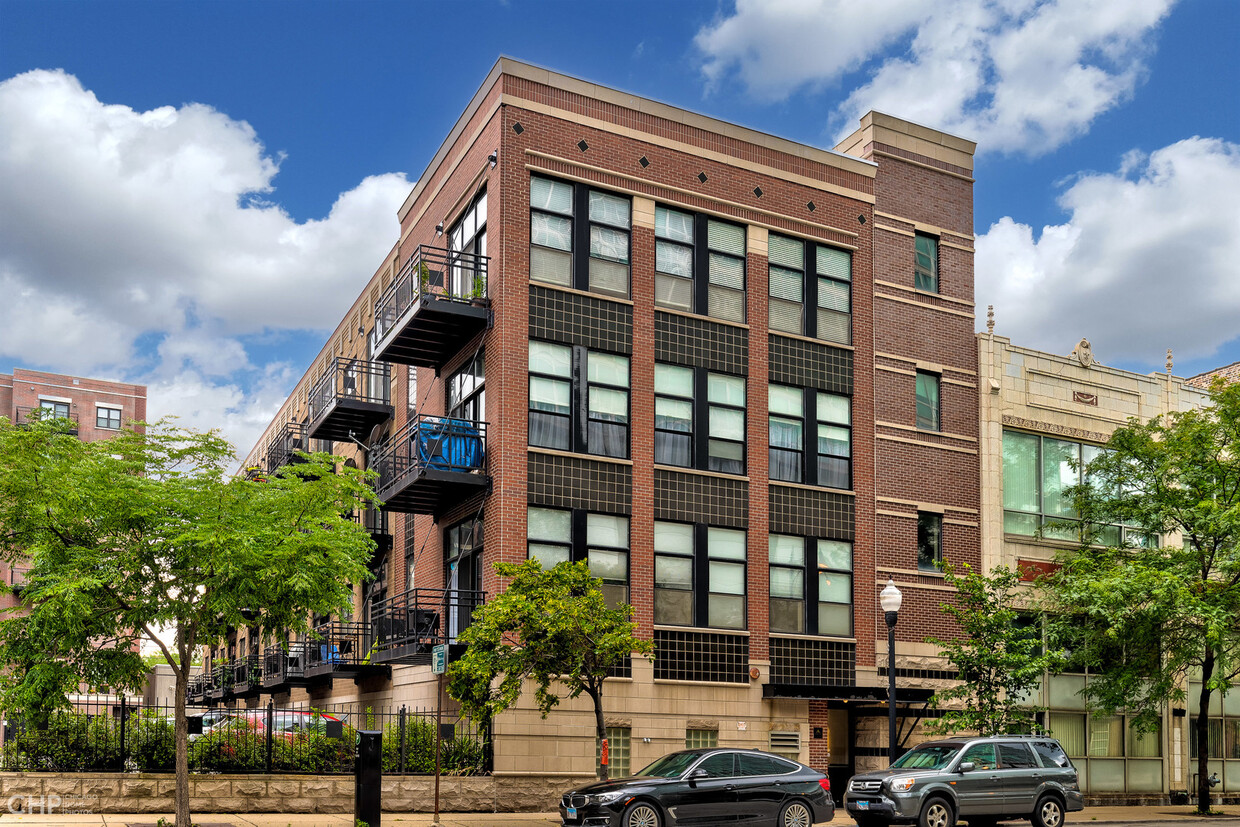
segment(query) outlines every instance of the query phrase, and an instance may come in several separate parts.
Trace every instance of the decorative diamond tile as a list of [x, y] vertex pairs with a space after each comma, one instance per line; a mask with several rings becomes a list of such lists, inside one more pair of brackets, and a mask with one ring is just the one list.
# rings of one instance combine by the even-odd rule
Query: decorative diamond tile
[[583, 152], [589, 149], [589, 146], [585, 139], [581, 139], [577, 144], [578, 148]]
[[519, 135], [523, 133], [524, 128], [519, 122], [515, 122], [512, 127], [514, 132]]
[[704, 172], [700, 172], [697, 177], [701, 183], [705, 183], [708, 180], [706, 175]]
[[642, 156], [639, 160], [639, 164], [644, 168], [648, 167], [650, 164], [650, 162], [646, 156]]
[[866, 222], [866, 218], [864, 214], [860, 214], [858, 218], [859, 223], [864, 225]]
[[753, 191], [755, 195], [760, 198], [764, 194], [760, 186], [755, 187]]
[[813, 201], [807, 202], [807, 209], [811, 212], [815, 211], [817, 205]]

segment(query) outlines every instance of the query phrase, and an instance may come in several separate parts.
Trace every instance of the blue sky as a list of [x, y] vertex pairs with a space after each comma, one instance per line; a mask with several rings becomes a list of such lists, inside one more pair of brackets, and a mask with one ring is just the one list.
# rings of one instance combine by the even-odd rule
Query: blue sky
[[0, 0], [0, 218], [0, 371], [16, 365], [147, 382], [154, 409], [200, 427], [218, 426], [245, 452], [397, 235], [396, 209], [500, 53], [813, 145], [830, 146], [872, 107], [979, 140], [975, 215], [978, 316], [995, 303], [998, 331], [1020, 344], [1066, 353], [1085, 335], [1103, 363], [1141, 371], [1161, 369], [1167, 347], [1176, 349], [1176, 372], [1185, 376], [1240, 359], [1240, 280], [1233, 275], [1240, 253], [1240, 4], [1232, 0], [918, 0], [747, 0], [586, 3], [545, 0], [148, 2]]

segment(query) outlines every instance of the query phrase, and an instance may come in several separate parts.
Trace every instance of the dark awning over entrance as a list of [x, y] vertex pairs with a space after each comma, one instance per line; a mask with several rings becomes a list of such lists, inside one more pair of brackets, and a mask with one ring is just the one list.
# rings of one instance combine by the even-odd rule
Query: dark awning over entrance
[[[888, 691], [886, 687], [861, 686], [835, 686], [792, 684], [768, 684], [763, 687], [763, 698], [779, 698], [846, 701], [853, 702], [886, 703], [888, 699]], [[934, 694], [935, 690], [919, 688], [897, 687], [895, 700], [897, 704], [925, 704]]]

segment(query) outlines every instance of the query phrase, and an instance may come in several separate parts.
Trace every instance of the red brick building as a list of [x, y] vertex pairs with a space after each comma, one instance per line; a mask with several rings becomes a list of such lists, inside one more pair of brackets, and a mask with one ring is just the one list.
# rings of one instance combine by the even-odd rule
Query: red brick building
[[[133, 421], [146, 421], [147, 390], [145, 386], [14, 368], [13, 374], [0, 374], [0, 415], [17, 424], [28, 421], [33, 412], [43, 409], [72, 421], [81, 440], [89, 442], [106, 439]], [[20, 586], [24, 572], [22, 568], [0, 563], [0, 579], [12, 586]], [[18, 605], [14, 595], [0, 595], [0, 611]]]
[[[659, 645], [654, 665], [638, 659], [609, 684], [608, 722], [617, 772], [687, 744], [744, 744], [788, 753], [841, 777], [886, 755], [886, 629], [876, 595], [893, 578], [905, 594], [897, 635], [901, 712], [919, 708], [943, 673], [927, 668], [945, 589], [933, 561], [979, 562], [977, 351], [973, 331], [972, 142], [874, 112], [834, 151], [814, 148], [503, 58], [498, 61], [399, 210], [400, 236], [245, 463], [270, 470], [294, 459], [296, 448], [323, 447], [378, 471], [386, 518], [373, 520], [376, 582], [359, 588], [354, 616], [325, 622], [322, 639], [289, 656], [245, 629], [211, 651], [211, 666], [262, 657], [263, 682], [215, 689], [214, 698], [237, 703], [296, 700], [434, 703], [428, 644], [452, 639], [476, 601], [496, 592], [495, 560], [588, 560], [611, 598], [633, 604], [640, 631]], [[585, 704], [569, 703], [543, 721], [528, 704], [495, 721], [494, 769], [542, 776], [550, 791], [593, 771], [593, 723]]]

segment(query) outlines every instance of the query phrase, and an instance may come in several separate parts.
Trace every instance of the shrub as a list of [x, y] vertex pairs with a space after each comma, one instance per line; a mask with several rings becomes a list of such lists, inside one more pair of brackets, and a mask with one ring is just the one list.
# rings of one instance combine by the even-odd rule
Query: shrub
[[[405, 740], [405, 773], [410, 774], [433, 774], [435, 770], [435, 720], [418, 716], [410, 716], [406, 719]], [[485, 750], [482, 742], [471, 737], [445, 738], [440, 746], [440, 766], [444, 773], [463, 775], [482, 774], [485, 770]], [[398, 720], [385, 725], [383, 732], [383, 772], [400, 773], [400, 726]]]

